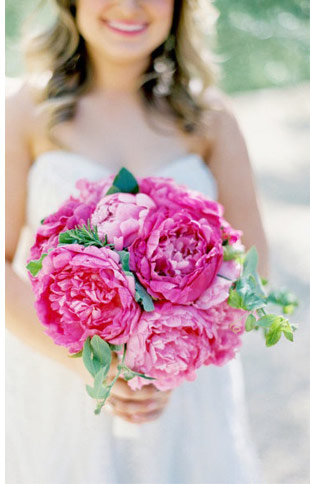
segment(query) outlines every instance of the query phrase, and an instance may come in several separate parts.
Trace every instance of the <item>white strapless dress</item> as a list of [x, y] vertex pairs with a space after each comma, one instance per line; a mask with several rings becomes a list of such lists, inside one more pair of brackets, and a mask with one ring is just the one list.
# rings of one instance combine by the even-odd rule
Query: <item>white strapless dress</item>
[[[7, 333], [6, 352], [7, 356], [6, 373], [7, 388], [6, 397], [6, 422], [7, 439], [6, 464], [7, 484], [263, 484], [259, 466], [248, 432], [244, 400], [242, 370], [239, 356], [224, 367], [202, 367], [195, 382], [185, 384], [174, 390], [169, 404], [164, 414], [156, 421], [135, 427], [135, 432], [118, 434], [113, 416], [105, 412], [98, 416], [94, 416], [94, 402], [87, 394], [82, 381], [68, 370], [35, 352], [15, 338], [12, 334]], [[81, 178], [95, 180], [110, 174], [105, 167], [74, 153], [59, 151], [49, 151], [40, 156], [31, 167], [28, 180], [27, 223], [21, 235], [14, 262], [14, 268], [21, 277], [25, 277], [25, 261], [41, 218], [56, 210], [69, 195], [76, 193], [75, 182]], [[172, 177], [178, 182], [200, 191], [212, 198], [216, 198], [216, 186], [214, 178], [200, 157], [194, 154], [187, 154], [151, 175]]]

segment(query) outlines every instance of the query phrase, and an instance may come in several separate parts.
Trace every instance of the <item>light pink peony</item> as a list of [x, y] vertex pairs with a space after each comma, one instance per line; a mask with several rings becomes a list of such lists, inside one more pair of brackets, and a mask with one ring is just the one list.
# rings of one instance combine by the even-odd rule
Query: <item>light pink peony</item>
[[[189, 306], [174, 305], [168, 302], [155, 304], [155, 311], [147, 313], [143, 312], [134, 334], [130, 338], [127, 344], [126, 364], [133, 370], [143, 373], [157, 379], [152, 382], [158, 389], [163, 391], [171, 389], [177, 386], [185, 380], [193, 381], [196, 377], [196, 370], [208, 359], [211, 347], [210, 343], [216, 336], [215, 322], [211, 320], [204, 320], [203, 312]], [[130, 388], [137, 389], [151, 382], [142, 378], [137, 377], [129, 381]]]
[[236, 352], [242, 343], [241, 336], [244, 332], [245, 328], [245, 321], [248, 315], [248, 312], [229, 306], [225, 300], [224, 302], [205, 311], [202, 311], [204, 319], [210, 323], [212, 322], [216, 324], [216, 328], [217, 336], [214, 340], [210, 341], [211, 350], [204, 363], [206, 365], [213, 364], [219, 366], [223, 365], [235, 357]]
[[106, 193], [112, 185], [114, 178], [114, 174], [97, 181], [90, 181], [86, 179], [81, 179], [76, 182], [76, 186], [80, 192], [79, 197], [80, 201], [88, 205], [91, 205], [93, 209], [100, 200], [104, 197]]
[[217, 275], [212, 283], [193, 304], [196, 307], [200, 309], [208, 309], [213, 306], [215, 306], [226, 300], [228, 297], [230, 288], [233, 282], [237, 280], [240, 275], [241, 269], [241, 265], [232, 259], [231, 261], [224, 261], [218, 271]]
[[154, 298], [161, 300], [167, 300], [180, 304], [188, 304], [197, 299], [212, 283], [222, 262], [223, 249], [219, 231], [208, 225], [206, 220], [200, 221], [193, 220], [191, 215], [184, 210], [171, 213], [166, 207], [155, 210], [151, 210], [146, 218], [140, 234], [129, 248], [130, 258], [130, 269], [135, 272], [141, 283]]
[[99, 202], [92, 216], [91, 220], [92, 226], [96, 225], [98, 229], [99, 238], [104, 239], [106, 234], [108, 242], [114, 244], [116, 250], [121, 250], [131, 244], [137, 236], [146, 216], [151, 208], [155, 206], [154, 202], [145, 194], [116, 193], [105, 197]]
[[114, 344], [120, 344], [125, 343], [136, 326], [140, 313], [139, 305], [135, 301], [135, 285], [134, 278], [125, 274], [120, 267], [118, 254], [107, 248], [85, 247], [77, 244], [61, 246], [51, 251], [45, 258], [41, 269], [38, 274], [35, 287], [36, 301], [35, 305], [41, 322], [47, 327], [46, 333], [53, 339], [56, 344], [68, 347], [70, 352], [77, 352], [81, 350], [84, 342], [88, 336], [98, 335], [105, 340]]
[[45, 218], [43, 224], [38, 228], [34, 245], [31, 247], [30, 254], [28, 261], [41, 258], [42, 253], [46, 253], [49, 249], [57, 247], [59, 234], [64, 231], [76, 228], [76, 226], [86, 224], [91, 215], [92, 211], [91, 207], [75, 198], [72, 197], [65, 201], [58, 211]]

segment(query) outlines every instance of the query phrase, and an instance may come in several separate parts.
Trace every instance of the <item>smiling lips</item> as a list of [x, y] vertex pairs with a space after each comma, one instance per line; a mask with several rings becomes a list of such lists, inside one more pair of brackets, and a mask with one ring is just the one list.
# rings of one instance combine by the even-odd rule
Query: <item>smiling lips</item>
[[110, 21], [104, 20], [105, 25], [111, 30], [118, 33], [125, 35], [130, 35], [131, 36], [139, 34], [143, 32], [147, 29], [148, 24], [146, 24], [127, 22]]

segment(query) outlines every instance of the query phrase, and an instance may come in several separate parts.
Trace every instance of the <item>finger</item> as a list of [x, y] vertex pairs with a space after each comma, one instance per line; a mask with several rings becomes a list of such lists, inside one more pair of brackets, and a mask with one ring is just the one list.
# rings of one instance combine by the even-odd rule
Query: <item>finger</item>
[[143, 387], [139, 390], [133, 390], [128, 386], [127, 382], [121, 379], [118, 379], [111, 390], [111, 394], [119, 398], [130, 400], [134, 400], [157, 399], [161, 399], [166, 392], [161, 392], [156, 389], [153, 385], [147, 385]]
[[152, 400], [136, 401], [128, 400], [124, 400], [112, 397], [110, 397], [109, 400], [110, 403], [116, 411], [118, 411], [129, 414], [147, 414], [164, 408], [168, 402], [162, 400], [158, 401]]
[[126, 421], [133, 423], [140, 424], [149, 422], [155, 420], [162, 414], [164, 409], [158, 409], [158, 410], [143, 414], [129, 414], [114, 409], [114, 415], [120, 417]]

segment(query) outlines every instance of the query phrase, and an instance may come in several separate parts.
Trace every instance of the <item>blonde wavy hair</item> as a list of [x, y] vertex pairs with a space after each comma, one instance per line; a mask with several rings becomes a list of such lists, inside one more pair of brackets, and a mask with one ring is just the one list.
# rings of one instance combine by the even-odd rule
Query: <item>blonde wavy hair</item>
[[[141, 80], [140, 88], [145, 107], [162, 112], [165, 105], [165, 114], [169, 113], [185, 132], [192, 132], [197, 130], [201, 124], [202, 113], [207, 108], [203, 95], [205, 89], [217, 80], [217, 69], [209, 42], [214, 38], [214, 27], [217, 17], [217, 11], [209, 0], [175, 0], [173, 19], [168, 39], [151, 53], [150, 63]], [[39, 34], [29, 36], [29, 23], [24, 32], [22, 45], [27, 76], [48, 74], [48, 79], [40, 91], [37, 99], [43, 108], [48, 111], [48, 130], [60, 122], [72, 119], [75, 115], [78, 99], [92, 88], [92, 70], [88, 57], [86, 43], [77, 28], [75, 20], [76, 11], [75, 0], [50, 0], [56, 12], [54, 23]], [[174, 66], [168, 94], [157, 96], [155, 88], [161, 77], [155, 69], [155, 60], [163, 55], [168, 55]], [[167, 42], [173, 40], [173, 48], [167, 52]], [[42, 0], [38, 8], [42, 7], [46, 0]]]

